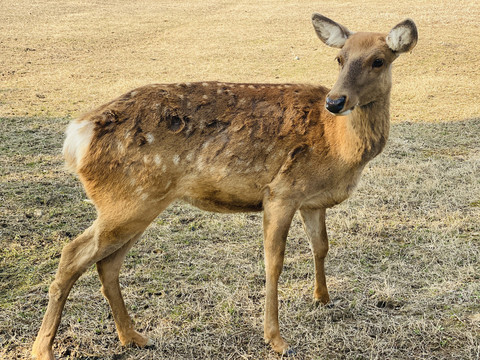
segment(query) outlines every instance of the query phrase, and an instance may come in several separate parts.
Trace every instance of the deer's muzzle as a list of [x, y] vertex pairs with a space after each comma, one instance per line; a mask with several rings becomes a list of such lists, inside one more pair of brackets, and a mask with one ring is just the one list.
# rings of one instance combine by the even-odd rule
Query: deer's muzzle
[[326, 102], [326, 109], [333, 114], [340, 114], [344, 109], [346, 101], [346, 97], [345, 96], [341, 96], [340, 98], [334, 99], [327, 97]]

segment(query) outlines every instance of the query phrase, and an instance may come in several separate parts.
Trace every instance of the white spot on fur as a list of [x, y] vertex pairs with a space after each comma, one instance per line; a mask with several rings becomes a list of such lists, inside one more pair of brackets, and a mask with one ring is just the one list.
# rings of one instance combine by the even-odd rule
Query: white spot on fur
[[191, 152], [187, 154], [186, 159], [189, 163], [190, 162], [193, 160], [193, 156], [194, 156], [193, 152]]
[[139, 194], [143, 192], [143, 188], [142, 186], [138, 186], [135, 190], [135, 194]]
[[262, 164], [257, 164], [256, 166], [255, 164], [253, 171], [259, 173], [257, 172], [262, 172], [264, 169], [264, 165]]
[[172, 182], [171, 181], [170, 179], [166, 184], [165, 186], [165, 190], [167, 190], [170, 186]]
[[140, 196], [141, 200], [144, 201], [148, 198], [148, 194], [146, 193], [142, 193]]
[[167, 170], [167, 167], [165, 163], [162, 167], [162, 169], [161, 169], [164, 174]]
[[151, 133], [147, 133], [146, 135], [146, 139], [149, 144], [153, 143], [154, 141], [154, 135]]
[[212, 141], [213, 140], [209, 140], [205, 141], [202, 145], [202, 150], [208, 147]]
[[161, 163], [161, 159], [159, 155], [157, 155], [159, 154], [155, 155], [153, 161], [154, 159], [154, 162], [158, 167]]
[[130, 135], [130, 131], [127, 131], [125, 134], [125, 139], [128, 139]]
[[245, 85], [243, 84], [240, 85], [241, 88], [245, 88]]
[[132, 186], [136, 184], [136, 179], [133, 177], [130, 178], [130, 183]]
[[121, 142], [119, 141], [117, 141], [117, 148], [119, 153], [124, 154], [125, 152], [125, 148]]
[[138, 91], [133, 91], [130, 93], [130, 97], [131, 95], [132, 97], [136, 95], [137, 95]]
[[192, 85], [190, 82], [186, 82], [185, 85], [189, 87]]
[[144, 164], [147, 165], [149, 165], [147, 164], [151, 161], [150, 160], [148, 155], [144, 155], [143, 160]]
[[82, 121], [76, 120], [71, 122], [66, 131], [66, 138], [63, 147], [63, 153], [66, 159], [67, 164], [72, 170], [76, 170], [81, 164], [81, 162], [87, 151], [92, 139], [93, 135], [94, 124], [88, 121]]
[[208, 96], [207, 95], [203, 95], [202, 98], [206, 100], [208, 99]]
[[223, 92], [223, 90], [222, 89], [218, 89], [217, 92], [217, 94], [222, 94]]
[[253, 89], [255, 89], [255, 86], [252, 84], [248, 86], [248, 88]]
[[182, 94], [180, 94], [178, 95], [181, 100], [183, 100], [184, 99], [184, 95]]
[[205, 82], [204, 83], [203, 81], [202, 86], [206, 87], [210, 85], [209, 84]]
[[173, 157], [173, 161], [174, 165], [178, 165], [180, 161], [180, 156], [177, 154], [176, 153]]
[[272, 143], [267, 147], [266, 152], [266, 153], [270, 153], [273, 149], [275, 145], [276, 144]]
[[197, 158], [196, 165], [197, 170], [202, 171], [207, 167], [205, 160], [204, 160], [203, 156], [201, 156]]

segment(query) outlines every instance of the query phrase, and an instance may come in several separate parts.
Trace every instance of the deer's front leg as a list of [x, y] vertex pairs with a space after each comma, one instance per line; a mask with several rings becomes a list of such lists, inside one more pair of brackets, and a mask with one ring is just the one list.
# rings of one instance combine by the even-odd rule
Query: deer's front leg
[[324, 266], [324, 261], [329, 249], [328, 240], [325, 222], [325, 209], [300, 209], [301, 216], [307, 236], [311, 245], [312, 252], [314, 257], [315, 271], [314, 301], [326, 304], [330, 300], [327, 288]]
[[278, 319], [278, 280], [282, 270], [284, 257], [286, 239], [292, 218], [296, 210], [287, 204], [280, 201], [267, 201], [264, 205], [264, 243], [265, 259], [266, 281], [266, 297], [264, 327], [264, 335], [265, 341], [271, 345], [274, 351], [285, 354], [288, 350], [288, 345], [280, 335]]

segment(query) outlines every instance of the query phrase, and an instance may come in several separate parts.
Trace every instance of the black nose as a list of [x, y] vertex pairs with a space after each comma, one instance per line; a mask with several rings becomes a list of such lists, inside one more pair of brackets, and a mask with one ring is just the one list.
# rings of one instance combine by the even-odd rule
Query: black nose
[[346, 96], [343, 96], [337, 99], [332, 99], [329, 97], [327, 97], [326, 102], [326, 109], [332, 113], [337, 114], [341, 112], [345, 105], [346, 100]]

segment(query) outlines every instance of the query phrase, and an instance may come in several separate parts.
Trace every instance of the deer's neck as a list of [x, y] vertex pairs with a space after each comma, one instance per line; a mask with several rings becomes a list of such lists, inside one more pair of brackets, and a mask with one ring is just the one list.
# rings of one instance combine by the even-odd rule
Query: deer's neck
[[349, 162], [354, 162], [360, 164], [364, 164], [372, 159], [382, 151], [388, 138], [389, 132], [389, 96], [383, 100], [377, 101], [364, 106], [358, 106], [348, 116], [343, 118], [342, 131], [345, 139], [341, 152], [343, 157]]

